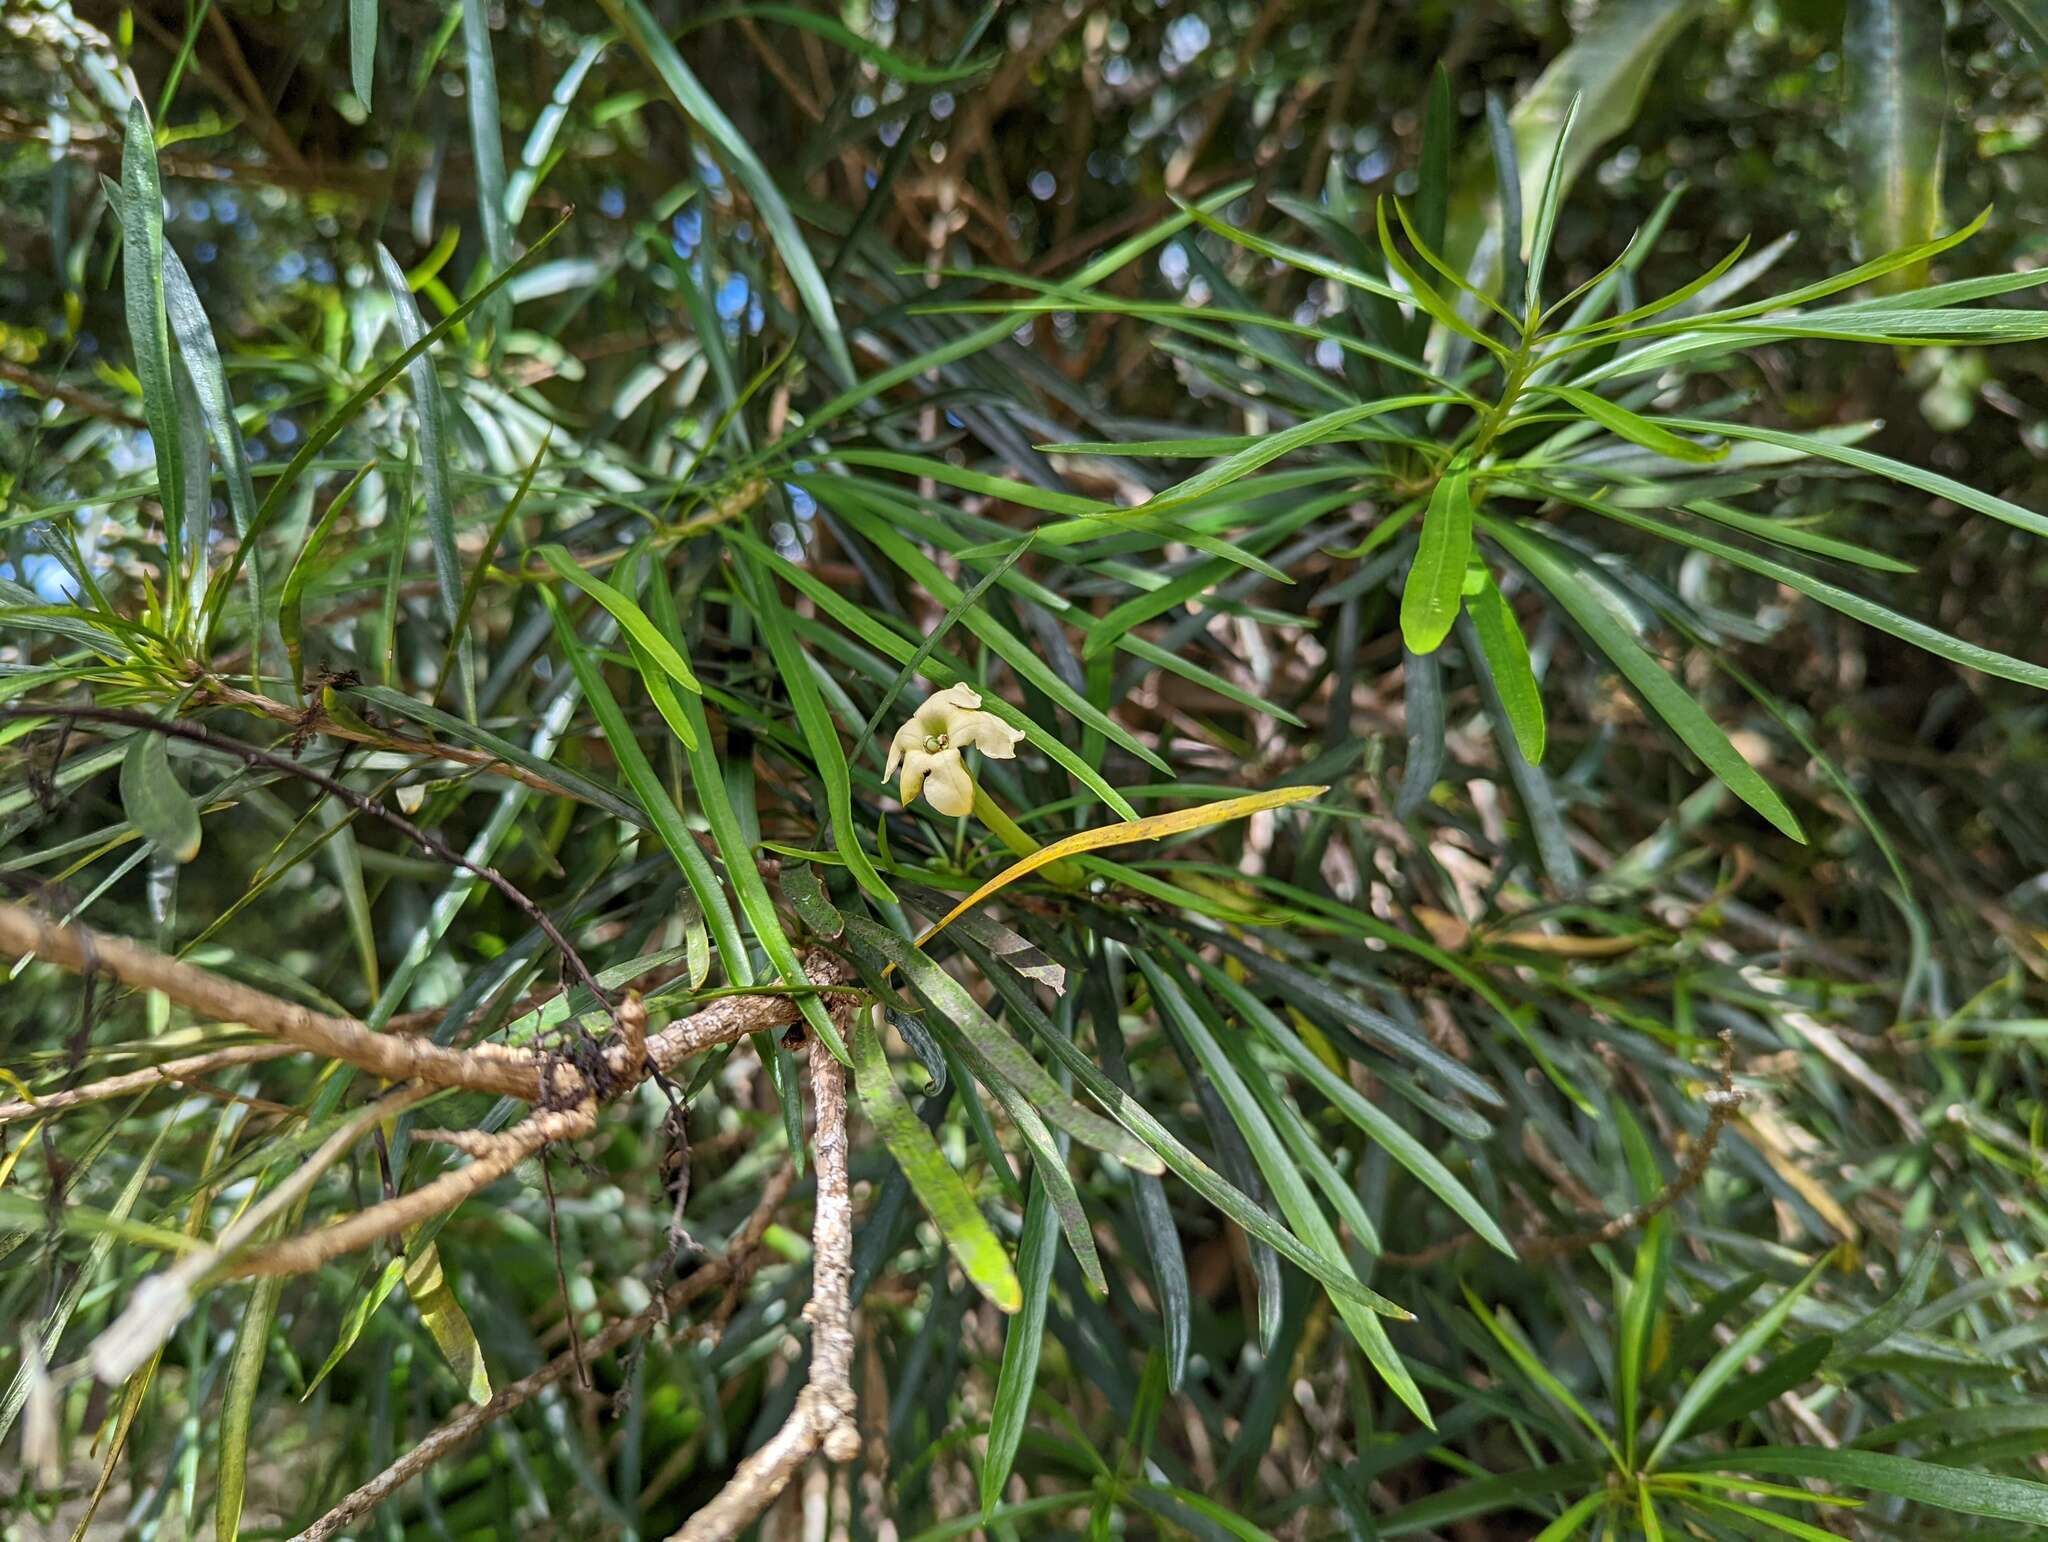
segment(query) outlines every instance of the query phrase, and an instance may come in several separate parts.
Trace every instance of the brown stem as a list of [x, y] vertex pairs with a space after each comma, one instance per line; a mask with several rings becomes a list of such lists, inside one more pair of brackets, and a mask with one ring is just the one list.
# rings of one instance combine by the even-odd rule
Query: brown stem
[[88, 415], [138, 428], [146, 426], [146, 421], [123, 406], [78, 389], [18, 364], [0, 358], [0, 379], [25, 389], [40, 397], [56, 400]]
[[[537, 1095], [545, 1061], [531, 1051], [490, 1044], [459, 1050], [443, 1047], [428, 1040], [374, 1031], [362, 1022], [318, 1012], [117, 937], [81, 926], [63, 926], [20, 904], [0, 901], [0, 953], [12, 958], [27, 954], [79, 973], [102, 973], [137, 989], [152, 990], [215, 1021], [238, 1023], [294, 1048], [349, 1063], [391, 1082], [414, 1079], [433, 1086], [462, 1088], [530, 1099]], [[0, 1107], [0, 1119], [22, 1116], [11, 1103]], [[556, 1074], [575, 1078], [574, 1071], [562, 1066]]]
[[312, 733], [363, 744], [385, 751], [409, 754], [469, 766], [515, 780], [551, 796], [583, 801], [581, 794], [528, 769], [503, 761], [486, 751], [340, 722], [316, 705], [301, 707], [216, 681], [209, 681], [205, 687], [205, 700], [257, 714], [292, 727], [297, 733]]
[[511, 1129], [489, 1137], [490, 1148], [470, 1162], [415, 1189], [310, 1232], [286, 1240], [234, 1261], [226, 1272], [232, 1279], [306, 1273], [337, 1257], [448, 1211], [498, 1180], [550, 1142], [577, 1139], [592, 1133], [596, 1124], [596, 1103], [588, 1098], [572, 1108], [539, 1110]]
[[[414, 1477], [550, 1387], [574, 1373], [578, 1358], [573, 1350], [559, 1355], [539, 1370], [502, 1388], [486, 1404], [467, 1408], [412, 1447], [392, 1465], [348, 1495], [294, 1540], [298, 1542], [323, 1542], [358, 1521]], [[744, 1270], [793, 1183], [793, 1169], [786, 1166], [767, 1186], [751, 1215], [735, 1235], [722, 1258], [706, 1262], [640, 1312], [613, 1322], [586, 1343], [585, 1355], [604, 1355], [668, 1320], [673, 1312], [713, 1287], [736, 1279]]]
[[845, 1070], [814, 1036], [809, 1057], [817, 1121], [815, 1145], [817, 1194], [813, 1236], [814, 1278], [812, 1298], [804, 1313], [813, 1328], [809, 1377], [789, 1417], [775, 1435], [744, 1459], [722, 1490], [672, 1535], [671, 1542], [732, 1542], [783, 1492], [813, 1454], [822, 1451], [829, 1461], [846, 1462], [858, 1454], [857, 1401], [851, 1385], [853, 1330], [850, 1286], [852, 1267], [852, 1218], [847, 1158]]

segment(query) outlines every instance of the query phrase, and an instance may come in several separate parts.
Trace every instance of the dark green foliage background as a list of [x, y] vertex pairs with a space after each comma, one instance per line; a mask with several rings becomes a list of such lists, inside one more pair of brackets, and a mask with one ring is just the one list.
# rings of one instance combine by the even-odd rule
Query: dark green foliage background
[[[1486, 100], [1521, 100], [1547, 64], [1670, 4], [648, 7], [730, 123], [681, 114], [646, 53], [607, 30], [640, 3], [482, 6], [499, 131], [479, 158], [462, 5], [0, 3], [0, 701], [134, 708], [297, 755], [477, 849], [667, 1020], [712, 986], [770, 980], [820, 911], [786, 868], [814, 859], [832, 905], [904, 938], [1011, 854], [982, 824], [898, 807], [880, 755], [927, 685], [897, 678], [950, 615], [927, 684], [958, 676], [1038, 726], [1021, 759], [981, 763], [982, 785], [1041, 841], [1140, 814], [1294, 783], [1330, 785], [1311, 807], [1039, 874], [933, 947], [972, 1001], [950, 1010], [928, 987], [891, 1046], [905, 1092], [1027, 1276], [1039, 1259], [1045, 1340], [1033, 1378], [858, 1113], [853, 1131], [864, 1452], [831, 1494], [834, 1535], [2030, 1537], [2046, 1528], [2039, 1261], [2048, 1018], [2044, 698], [1806, 600], [1792, 587], [1530, 494], [1517, 520], [1558, 533], [1631, 605], [1644, 647], [1762, 771], [1808, 835], [1773, 831], [1618, 683], [1610, 658], [1490, 545], [1541, 674], [1548, 754], [1518, 767], [1462, 631], [1431, 664], [1405, 658], [1398, 618], [1409, 541], [1343, 556], [1446, 468], [1414, 443], [1326, 442], [1268, 467], [1356, 465], [1344, 498], [1277, 483], [1206, 529], [1216, 572], [1129, 634], [1157, 655], [1090, 653], [1087, 630], [1161, 577], [1203, 571], [1184, 529], [1062, 544], [1092, 501], [1157, 493], [1241, 445], [1188, 458], [1066, 457], [1032, 447], [1252, 436], [1334, 404], [1300, 381], [1352, 397], [1428, 387], [1323, 364], [1316, 337], [1357, 338], [1345, 294], [1210, 230], [1162, 240], [1101, 276], [1108, 307], [1032, 316], [933, 309], [1001, 305], [1241, 183], [1216, 212], [1258, 235], [1378, 271], [1379, 197], [1449, 202], [1452, 241], [1494, 194]], [[13, 1536], [293, 1534], [463, 1406], [465, 1380], [402, 1287], [349, 1321], [396, 1253], [388, 1245], [286, 1284], [209, 1290], [130, 1395], [74, 1379], [61, 1394], [59, 1482], [11, 1469], [33, 1332], [70, 1365], [164, 1257], [108, 1216], [214, 1236], [366, 1091], [302, 1057], [225, 1071], [206, 1086], [0, 1124], [0, 1510]], [[172, 746], [168, 766], [207, 810], [192, 861], [122, 771], [126, 729], [0, 719], [0, 869], [9, 897], [373, 1021], [495, 1003], [567, 978], [528, 916], [292, 778]], [[1701, 3], [1562, 201], [1546, 299], [1595, 279], [1681, 189], [1655, 240], [1635, 249], [1626, 307], [1694, 280], [1743, 239], [1798, 238], [1732, 305], [1876, 257], [1855, 28], [1894, 6]], [[807, 1179], [715, 1347], [663, 1338], [565, 1382], [411, 1485], [351, 1535], [668, 1535], [782, 1418], [801, 1383], [795, 1317], [809, 1292]], [[2024, 288], [1983, 301], [1989, 346], [1771, 336], [1679, 371], [1636, 409], [1799, 433], [1883, 419], [1865, 446], [2023, 510], [2048, 508], [2048, 346]], [[665, 1104], [651, 1089], [621, 1102], [596, 1138], [527, 1166], [446, 1220], [435, 1241], [492, 1386], [640, 1306], [677, 1266], [667, 1229]], [[267, 629], [250, 679], [252, 585], [204, 625], [167, 619], [161, 650], [91, 648], [65, 541], [130, 621], [165, 594], [171, 551], [147, 441], [121, 234], [127, 84], [156, 126], [167, 244], [184, 260], [223, 357], [260, 497], [276, 519], [240, 544], [216, 474], [211, 570], [253, 550]], [[1405, 1400], [1331, 1301], [1172, 1174], [1157, 1180], [1077, 1144], [1066, 1157], [1107, 1278], [1097, 1293], [1027, 1193], [1041, 1166], [972, 1060], [998, 1020], [1071, 1091], [1100, 1068], [1231, 1182], [1304, 1237], [1286, 1183], [1342, 1238], [1335, 1267], [1414, 1313], [1386, 1327]], [[1738, 494], [1747, 512], [1860, 547], [1880, 568], [1797, 564], [1983, 650], [2043, 659], [2039, 537], [1895, 481], [1810, 459]], [[2042, 13], [2032, 0], [1938, 7], [1911, 79], [1942, 107], [1937, 282], [2030, 269], [2048, 256]], [[0, 1097], [37, 1094], [236, 1037], [161, 1000], [39, 966], [0, 978]], [[747, 1047], [693, 1075], [686, 1227], [716, 1249], [788, 1154], [785, 1106]], [[556, 232], [417, 369], [354, 414], [296, 484], [279, 477], [310, 435], [401, 348], [377, 243], [408, 273], [425, 326], [493, 277], [485, 211], [520, 195], [507, 258]], [[686, 753], [658, 669], [534, 548], [556, 542], [652, 614], [706, 690]], [[408, 1123], [316, 1186], [305, 1227], [418, 1185], [447, 1164]], [[388, 736], [463, 738], [470, 719], [615, 802], [603, 807], [393, 749]], [[371, 743], [293, 729], [300, 693], [278, 671], [280, 597], [302, 613], [307, 697]], [[434, 540], [480, 573], [469, 711]], [[1316, 338], [1244, 325], [1190, 338], [1174, 303], [1254, 310]], [[605, 681], [649, 770], [638, 782], [590, 705]], [[1067, 969], [1063, 996], [1015, 972], [1016, 933]], [[1454, 144], [1438, 177], [1425, 127], [1438, 70]], [[664, 799], [685, 811], [697, 878], [657, 838]], [[786, 196], [801, 251], [741, 164], [744, 145]], [[1328, 187], [1357, 246], [1294, 217]], [[446, 1098], [426, 1124], [505, 1118], [481, 1096]], [[843, 346], [805, 306], [803, 263], [832, 296]], [[842, 865], [850, 843], [896, 891], [885, 903]], [[436, 379], [445, 454], [422, 432], [421, 379]], [[377, 14], [369, 101], [349, 49]], [[1724, 1032], [1740, 1110], [1713, 1110]], [[1446, 1191], [1523, 1252], [1470, 1237]], [[1023, 1415], [1007, 1483], [987, 1444]], [[793, 1494], [762, 1535], [803, 1536]]]

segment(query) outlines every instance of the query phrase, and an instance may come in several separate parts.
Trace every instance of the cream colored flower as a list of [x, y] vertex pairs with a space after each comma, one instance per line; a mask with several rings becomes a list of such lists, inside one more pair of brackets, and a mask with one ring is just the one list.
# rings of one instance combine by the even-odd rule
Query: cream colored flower
[[982, 699], [972, 687], [962, 684], [934, 693], [893, 737], [884, 774], [892, 778], [901, 764], [900, 796], [906, 806], [922, 792], [933, 808], [948, 816], [964, 816], [972, 810], [976, 786], [963, 763], [961, 751], [973, 747], [994, 758], [1014, 758], [1016, 746], [1026, 735], [980, 709]]

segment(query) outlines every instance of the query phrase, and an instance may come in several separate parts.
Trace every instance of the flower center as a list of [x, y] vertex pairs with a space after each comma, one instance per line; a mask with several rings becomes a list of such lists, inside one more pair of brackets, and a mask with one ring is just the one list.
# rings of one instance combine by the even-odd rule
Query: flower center
[[924, 747], [927, 753], [936, 754], [948, 748], [948, 738], [945, 732], [926, 736], [924, 740]]

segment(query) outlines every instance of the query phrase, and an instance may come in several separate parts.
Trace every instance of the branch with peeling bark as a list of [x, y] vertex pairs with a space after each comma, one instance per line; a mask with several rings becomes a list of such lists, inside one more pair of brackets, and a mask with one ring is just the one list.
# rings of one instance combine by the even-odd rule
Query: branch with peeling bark
[[[245, 1226], [145, 1284], [93, 1357], [103, 1379], [118, 1381], [133, 1369], [136, 1345], [148, 1350], [189, 1307], [198, 1286], [215, 1279], [300, 1274], [455, 1208], [552, 1144], [593, 1133], [602, 1103], [708, 1049], [801, 1022], [793, 996], [729, 996], [650, 1035], [642, 1001], [630, 995], [615, 1010], [618, 1033], [581, 1065], [523, 1048], [491, 1044], [451, 1048], [304, 1007], [118, 937], [56, 922], [23, 905], [0, 902], [0, 955], [28, 955], [76, 972], [104, 974], [218, 1021], [237, 1022], [277, 1042], [225, 1050], [109, 1080], [141, 1089], [173, 1079], [199, 1061], [214, 1069], [305, 1051], [405, 1085], [347, 1122], [275, 1197], [301, 1192], [380, 1119], [437, 1089], [458, 1088], [519, 1097], [536, 1105], [528, 1117], [504, 1132], [432, 1131], [430, 1136], [461, 1151], [470, 1160], [417, 1188], [305, 1233], [266, 1245], [249, 1246], [255, 1228]], [[722, 1542], [735, 1537], [786, 1489], [814, 1455], [844, 1463], [859, 1452], [852, 1375], [852, 1229], [845, 1070], [827, 1047], [813, 1036], [808, 1055], [816, 1122], [816, 1207], [813, 1242], [812, 1345], [808, 1378], [783, 1428], [741, 1462], [727, 1486], [676, 1534], [677, 1542]], [[441, 1454], [567, 1374], [579, 1360], [574, 1351], [454, 1421], [307, 1531], [307, 1537], [329, 1537]], [[696, 1275], [640, 1315], [612, 1326], [586, 1352], [615, 1348], [737, 1265]], [[802, 961], [809, 986], [831, 986], [850, 978], [845, 963], [815, 951]], [[856, 1003], [841, 999], [832, 1010], [844, 1025]], [[46, 1105], [24, 1101], [7, 1109], [31, 1114]], [[729, 1260], [752, 1252], [744, 1233]]]
[[[459, 1142], [472, 1161], [416, 1189], [230, 1264], [230, 1276], [300, 1273], [455, 1207], [553, 1142], [579, 1138], [594, 1130], [598, 1105], [695, 1055], [754, 1033], [782, 1029], [801, 1020], [792, 996], [753, 995], [724, 998], [650, 1036], [645, 1030], [645, 1007], [632, 998], [616, 1009], [620, 1032], [583, 1066], [532, 1050], [489, 1043], [459, 1049], [374, 1029], [358, 1020], [321, 1013], [120, 938], [79, 926], [64, 926], [22, 905], [0, 901], [0, 956], [29, 955], [74, 971], [100, 973], [137, 988], [160, 992], [169, 1000], [216, 1021], [239, 1023], [285, 1046], [346, 1063], [386, 1080], [516, 1097], [537, 1105], [531, 1117], [496, 1135], [471, 1131]], [[842, 984], [850, 970], [829, 954], [814, 951], [802, 961], [810, 985]], [[4, 1107], [15, 1118], [37, 1113], [44, 1105], [25, 1101]]]
[[743, 1460], [724, 1488], [671, 1537], [671, 1542], [731, 1542], [780, 1495], [812, 1456], [821, 1452], [832, 1462], [847, 1462], [858, 1454], [857, 1401], [851, 1385], [853, 1333], [850, 1285], [852, 1270], [852, 1228], [844, 1067], [813, 1037], [809, 1056], [816, 1115], [816, 1208], [813, 1237], [814, 1280], [812, 1298], [804, 1313], [813, 1328], [809, 1376], [787, 1420], [774, 1436]]
[[[730, 1288], [741, 1283], [774, 1216], [794, 1184], [794, 1167], [786, 1163], [765, 1187], [751, 1214], [732, 1238], [723, 1257], [706, 1262], [685, 1279], [674, 1284], [639, 1313], [613, 1322], [583, 1345], [581, 1357], [575, 1350], [563, 1352], [537, 1371], [501, 1389], [486, 1404], [466, 1408], [431, 1433], [382, 1472], [357, 1488], [298, 1536], [294, 1542], [323, 1542], [363, 1518], [408, 1482], [553, 1385], [571, 1376], [588, 1356], [605, 1354], [668, 1322], [674, 1312], [719, 1284]], [[715, 1330], [694, 1327], [685, 1331], [689, 1336], [715, 1338]]]
[[[848, 1160], [847, 1100], [844, 1068], [815, 1037], [808, 1048], [812, 1095], [816, 1115], [812, 1298], [804, 1313], [812, 1334], [809, 1375], [784, 1426], [742, 1461], [724, 1487], [674, 1534], [671, 1542], [731, 1542], [786, 1490], [814, 1455], [844, 1463], [858, 1454], [857, 1399], [853, 1389], [852, 1208]], [[559, 1355], [541, 1370], [505, 1388], [483, 1406], [464, 1410], [300, 1533], [297, 1542], [323, 1542], [356, 1522], [436, 1461], [577, 1370], [583, 1358], [574, 1349]], [[720, 1284], [738, 1284], [774, 1212], [790, 1190], [793, 1169], [783, 1168], [721, 1258], [701, 1268], [635, 1316], [615, 1322], [590, 1340], [582, 1355], [607, 1353], [666, 1320], [675, 1309]], [[722, 1313], [689, 1332], [710, 1338], [722, 1330]]]

